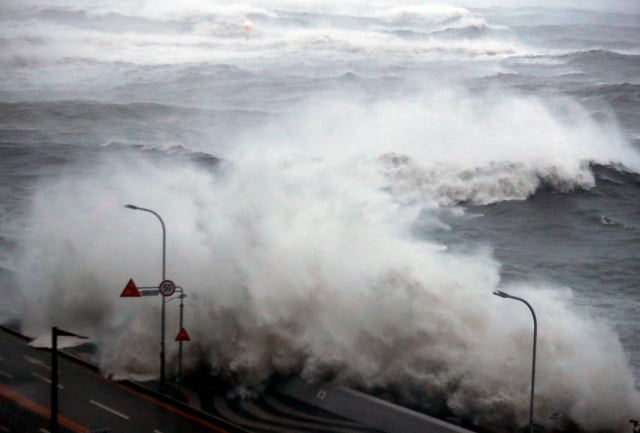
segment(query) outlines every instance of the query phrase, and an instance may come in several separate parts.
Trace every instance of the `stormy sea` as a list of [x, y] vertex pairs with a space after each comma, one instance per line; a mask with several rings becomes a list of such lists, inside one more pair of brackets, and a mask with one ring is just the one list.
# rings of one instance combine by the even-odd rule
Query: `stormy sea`
[[[355, 0], [156, 1], [2, 0], [0, 12], [0, 323], [17, 322], [28, 336], [43, 336], [54, 325], [92, 336], [102, 373], [116, 378], [157, 379], [159, 298], [132, 300], [118, 296], [130, 277], [141, 287], [155, 287], [163, 280], [161, 224], [153, 214], [125, 208], [126, 203], [155, 211], [166, 227], [166, 276], [185, 290], [184, 322], [192, 340], [184, 346], [184, 371], [203, 369], [234, 384], [249, 399], [275, 375], [297, 375], [309, 381], [328, 381], [367, 392], [385, 391], [399, 403], [434, 415], [446, 411], [473, 425], [525, 426], [528, 420], [533, 324], [531, 311], [519, 300], [493, 296], [497, 290], [528, 301], [537, 316], [535, 418], [538, 425], [587, 431], [630, 431], [629, 419], [640, 417], [640, 188], [640, 4], [635, 0], [429, 2], [425, 1]], [[174, 375], [179, 351], [172, 338], [179, 319], [178, 302], [167, 302], [167, 370]]]

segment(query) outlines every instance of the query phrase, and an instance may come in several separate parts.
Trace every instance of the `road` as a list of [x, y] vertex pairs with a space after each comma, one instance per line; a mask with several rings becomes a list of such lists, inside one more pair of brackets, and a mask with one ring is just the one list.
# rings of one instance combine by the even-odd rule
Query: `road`
[[[275, 393], [267, 393], [256, 399], [226, 399], [224, 387], [214, 383], [206, 384], [199, 394], [202, 412], [177, 405], [170, 399], [155, 397], [153, 392], [140, 392], [141, 389], [109, 380], [85, 363], [79, 363], [60, 355], [58, 359], [59, 383], [59, 431], [65, 433], [110, 432], [172, 433], [176, 432], [265, 433], [376, 433], [375, 430], [294, 399]], [[30, 347], [26, 340], [0, 327], [0, 432], [47, 433], [50, 428], [51, 351]]]
[[[184, 405], [139, 384], [128, 382], [115, 382], [103, 377], [90, 362], [76, 360], [79, 354], [74, 354], [75, 359], [62, 355], [58, 357], [59, 385], [59, 431], [66, 433], [118, 433], [180, 433], [185, 432], [250, 433], [367, 433], [396, 432], [472, 433], [466, 430], [363, 394], [329, 385], [311, 385], [299, 380], [287, 379], [286, 385], [268, 386], [261, 395], [251, 399], [229, 398], [230, 389], [213, 377], [198, 377], [190, 384], [191, 406]], [[0, 432], [48, 433], [50, 428], [51, 351], [32, 348], [25, 339], [0, 327]]]
[[[81, 433], [102, 431], [128, 433], [134, 432], [163, 433], [181, 432], [200, 433], [208, 432], [235, 433], [242, 431], [210, 417], [203, 417], [124, 385], [111, 381], [84, 365], [59, 356], [58, 364], [59, 378], [59, 419], [60, 431]], [[51, 351], [31, 348], [22, 338], [0, 330], [0, 432], [49, 432], [50, 421]]]

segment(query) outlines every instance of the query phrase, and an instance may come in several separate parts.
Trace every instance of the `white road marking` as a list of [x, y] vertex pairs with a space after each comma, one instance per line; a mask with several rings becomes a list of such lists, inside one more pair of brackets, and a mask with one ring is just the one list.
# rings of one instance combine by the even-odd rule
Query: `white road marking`
[[10, 431], [10, 429], [6, 427], [2, 426], [0, 426], [0, 431], [6, 432], [9, 433]]
[[39, 432], [44, 433], [50, 433], [49, 430], [45, 429], [46, 428], [41, 428], [39, 431]]
[[32, 364], [37, 365], [46, 369], [51, 370], [51, 368], [50, 366], [45, 364], [43, 361], [24, 355], [24, 357], [28, 362]]
[[[49, 384], [53, 383], [52, 382], [50, 379], [43, 376], [37, 373], [33, 372], [31, 374], [35, 377]], [[60, 384], [59, 384], [56, 386], [60, 389], [64, 389], [64, 386]]]
[[[7, 377], [7, 378], [12, 379], [14, 376], [9, 373], [6, 372], [2, 370], [0, 370], [0, 375]], [[0, 428], [2, 428], [1, 426]]]
[[155, 429], [154, 428], [153, 433], [164, 433], [162, 431]]
[[109, 407], [94, 400], [89, 400], [90, 403], [102, 409], [120, 417], [126, 420], [130, 420], [130, 417]]

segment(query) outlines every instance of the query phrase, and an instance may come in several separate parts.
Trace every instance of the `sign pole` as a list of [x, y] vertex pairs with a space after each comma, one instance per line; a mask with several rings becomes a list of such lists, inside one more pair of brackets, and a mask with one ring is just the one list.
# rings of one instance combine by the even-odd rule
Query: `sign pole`
[[58, 328], [54, 326], [52, 329], [51, 372], [51, 388], [50, 392], [51, 406], [51, 418], [50, 425], [51, 433], [59, 433], [58, 416], [58, 373], [57, 350], [57, 340]]
[[[182, 392], [181, 391], [182, 375], [182, 349], [183, 340], [180, 338], [179, 345], [178, 371], [178, 393]], [[183, 330], [183, 309], [184, 307], [183, 302], [184, 294], [181, 290], [180, 297], [180, 312], [179, 321], [180, 329]]]
[[[161, 351], [160, 355], [161, 361], [160, 384], [159, 386], [160, 392], [164, 392], [165, 380], [165, 323], [166, 297], [162, 295], [162, 310], [161, 325], [162, 329], [161, 334]], [[153, 212], [161, 222], [163, 235], [162, 256], [162, 280], [164, 281], [166, 278], [166, 231], [164, 223], [161, 217], [157, 213]]]

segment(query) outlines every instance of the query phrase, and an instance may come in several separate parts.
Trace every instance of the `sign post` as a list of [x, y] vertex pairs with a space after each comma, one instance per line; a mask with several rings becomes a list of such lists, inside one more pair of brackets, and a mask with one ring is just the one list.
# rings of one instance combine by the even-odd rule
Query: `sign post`
[[[121, 294], [120, 297], [133, 297], [152, 296], [163, 295], [163, 300], [174, 295], [177, 290], [181, 294], [177, 297], [180, 299], [180, 312], [179, 325], [180, 329], [175, 339], [179, 344], [178, 371], [178, 376], [177, 380], [179, 393], [181, 391], [182, 373], [182, 341], [190, 341], [190, 337], [183, 325], [183, 318], [184, 304], [183, 300], [186, 296], [182, 287], [176, 285], [172, 280], [165, 279], [156, 287], [150, 286], [138, 287], [131, 277]], [[164, 330], [164, 320], [163, 322], [163, 332]], [[163, 301], [163, 308], [165, 304]]]
[[178, 392], [181, 393], [182, 375], [182, 345], [183, 341], [190, 341], [190, 337], [183, 325], [183, 311], [184, 307], [183, 300], [186, 296], [183, 292], [182, 288], [180, 286], [180, 296], [179, 294], [180, 302], [180, 323], [179, 321], [180, 330], [175, 339], [175, 340], [179, 342], [178, 372]]

